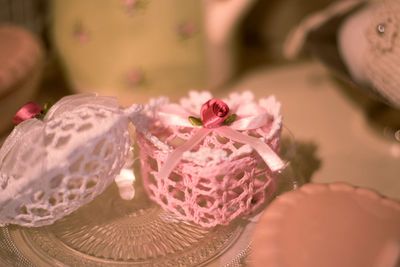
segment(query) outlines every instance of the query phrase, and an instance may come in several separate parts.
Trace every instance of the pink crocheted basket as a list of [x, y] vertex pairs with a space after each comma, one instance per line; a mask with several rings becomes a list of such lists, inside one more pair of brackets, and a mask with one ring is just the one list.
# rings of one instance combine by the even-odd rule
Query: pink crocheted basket
[[[137, 139], [140, 150], [141, 170], [145, 187], [151, 199], [167, 210], [177, 215], [182, 219], [194, 222], [205, 227], [211, 227], [221, 224], [227, 224], [239, 216], [249, 215], [263, 204], [275, 191], [275, 175], [251, 146], [239, 143], [213, 132], [209, 134], [196, 146], [190, 151], [186, 151], [179, 162], [168, 177], [158, 177], [157, 174], [171, 152], [188, 140], [194, 135], [199, 128], [165, 125], [159, 118], [159, 112], [162, 107], [169, 104], [166, 97], [150, 101], [146, 108], [146, 119], [137, 125]], [[282, 119], [280, 112], [280, 103], [273, 97], [265, 98], [255, 102], [250, 92], [231, 94], [229, 98], [223, 100], [236, 115], [245, 114], [251, 114], [256, 109], [261, 109], [269, 114], [267, 123], [261, 127], [253, 130], [241, 131], [241, 133], [255, 137], [268, 144], [274, 151], [278, 151], [281, 131]], [[207, 92], [190, 92], [189, 97], [181, 99], [180, 106], [193, 114], [199, 114], [202, 104], [212, 98], [211, 94]]]

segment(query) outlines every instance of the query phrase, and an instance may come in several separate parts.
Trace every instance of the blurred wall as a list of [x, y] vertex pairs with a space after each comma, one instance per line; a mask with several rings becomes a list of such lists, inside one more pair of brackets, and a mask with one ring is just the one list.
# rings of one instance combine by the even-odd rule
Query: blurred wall
[[327, 6], [336, 0], [258, 0], [257, 2], [243, 22], [239, 35], [241, 45], [240, 58], [242, 70], [246, 70], [261, 65], [284, 62], [281, 51], [284, 40], [291, 29], [295, 26], [306, 16]]
[[0, 23], [10, 23], [25, 27], [39, 35], [43, 35], [45, 28], [46, 20], [47, 4], [47, 0], [0, 0]]

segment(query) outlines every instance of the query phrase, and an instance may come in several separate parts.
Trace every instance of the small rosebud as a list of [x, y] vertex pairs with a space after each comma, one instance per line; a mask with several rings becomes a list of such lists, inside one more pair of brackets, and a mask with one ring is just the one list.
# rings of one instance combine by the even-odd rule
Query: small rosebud
[[229, 112], [229, 108], [227, 104], [221, 100], [217, 99], [212, 99], [203, 104], [203, 105], [201, 109], [201, 117], [203, 124], [204, 128], [216, 128], [221, 126], [224, 122], [227, 117]]
[[14, 125], [17, 125], [22, 122], [26, 120], [31, 119], [37, 117], [41, 115], [43, 111], [42, 107], [36, 103], [32, 102], [28, 102], [19, 109], [16, 113], [13, 118], [13, 121]]

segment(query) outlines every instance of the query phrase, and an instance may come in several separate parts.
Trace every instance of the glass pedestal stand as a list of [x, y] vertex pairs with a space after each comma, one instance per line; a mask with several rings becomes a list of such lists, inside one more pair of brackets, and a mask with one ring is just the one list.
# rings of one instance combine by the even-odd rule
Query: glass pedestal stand
[[[82, 207], [75, 212], [52, 225], [38, 228], [27, 228], [16, 226], [0, 227], [0, 266], [142, 266], [224, 266], [228, 267], [245, 266], [244, 259], [249, 252], [252, 230], [256, 224], [258, 215], [251, 218], [236, 220], [229, 225], [206, 229], [191, 223], [181, 221], [173, 215], [164, 211], [158, 206], [149, 200], [138, 180], [135, 185], [136, 195], [133, 200], [127, 201], [120, 198], [115, 184], [111, 185], [106, 191], [92, 202]], [[289, 164], [286, 170], [280, 174], [277, 191], [278, 194], [297, 188], [302, 181], [295, 176], [293, 168]], [[289, 161], [295, 154], [292, 137], [282, 139], [282, 157]], [[283, 134], [288, 135], [285, 129]]]

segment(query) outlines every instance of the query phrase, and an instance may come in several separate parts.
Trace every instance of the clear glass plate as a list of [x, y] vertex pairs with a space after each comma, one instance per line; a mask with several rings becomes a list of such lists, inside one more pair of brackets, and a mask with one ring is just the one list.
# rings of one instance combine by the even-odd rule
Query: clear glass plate
[[[256, 221], [242, 219], [234, 221], [230, 225], [206, 229], [191, 223], [185, 222], [166, 212], [149, 200], [138, 182], [135, 183], [136, 195], [133, 201], [122, 200], [119, 196], [117, 187], [113, 184], [103, 194], [87, 205], [52, 225], [38, 228], [27, 228], [15, 226], [11, 226], [0, 228], [0, 266], [151, 266], [221, 266], [243, 266], [245, 256], [249, 253], [251, 229], [249, 225], [254, 226]], [[280, 175], [277, 190], [277, 194], [297, 188], [303, 181], [298, 176], [290, 163]], [[281, 154], [284, 159], [290, 162], [296, 154], [296, 149], [293, 137], [287, 129], [283, 133]], [[224, 254], [229, 254], [221, 261], [216, 260]]]
[[157, 206], [148, 201], [142, 192], [138, 192], [140, 196], [134, 201], [125, 201], [119, 198], [117, 187], [113, 185], [103, 194], [91, 203], [52, 225], [39, 228], [26, 228], [14, 226], [3, 229], [3, 235], [8, 236], [23, 256], [10, 255], [16, 260], [26, 259], [36, 265], [99, 266], [202, 266], [214, 260], [230, 246], [239, 237], [243, 227], [238, 223], [223, 227], [218, 227], [211, 229], [205, 229], [195, 225], [180, 221]]

